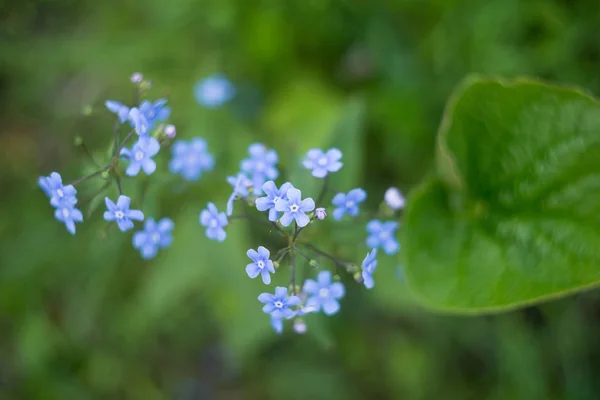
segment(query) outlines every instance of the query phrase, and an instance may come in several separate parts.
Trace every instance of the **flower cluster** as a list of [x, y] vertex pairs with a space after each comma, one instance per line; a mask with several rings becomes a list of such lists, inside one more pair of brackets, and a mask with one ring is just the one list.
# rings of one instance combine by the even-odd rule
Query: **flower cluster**
[[[324, 151], [320, 149], [310, 149], [301, 164], [315, 177], [322, 180], [321, 192], [315, 198], [304, 196], [302, 190], [290, 182], [282, 182], [279, 186], [275, 181], [280, 175], [277, 165], [279, 159], [275, 150], [267, 148], [263, 143], [252, 143], [248, 149], [248, 157], [240, 161], [240, 171], [226, 179], [233, 189], [226, 203], [225, 212], [220, 212], [214, 203], [210, 203], [200, 214], [200, 224], [206, 228], [206, 237], [220, 242], [225, 241], [231, 220], [246, 219], [269, 227], [270, 231], [278, 233], [283, 243], [274, 254], [263, 244], [254, 249], [248, 249], [246, 253], [250, 261], [244, 270], [250, 279], [260, 277], [263, 284], [270, 285], [285, 258], [290, 264], [290, 280], [287, 286], [276, 286], [274, 292], [262, 292], [257, 298], [263, 304], [262, 311], [269, 315], [273, 329], [278, 333], [282, 333], [285, 320], [294, 319], [294, 330], [298, 333], [305, 333], [307, 327], [303, 317], [307, 314], [321, 312], [328, 316], [338, 313], [341, 307], [340, 303], [346, 292], [338, 271], [342, 268], [369, 290], [375, 285], [373, 276], [377, 265], [377, 251], [379, 247], [387, 254], [393, 254], [400, 249], [395, 235], [399, 223], [372, 218], [366, 225], [367, 235], [365, 243], [369, 250], [361, 264], [343, 261], [317, 247], [305, 238], [305, 229], [314, 224], [317, 229], [327, 217], [326, 204], [327, 195], [330, 190], [328, 175], [342, 169], [342, 152], [335, 148]], [[367, 199], [367, 192], [361, 188], [354, 188], [349, 191], [335, 194], [331, 200], [333, 221], [341, 221], [346, 217], [357, 223], [361, 205]], [[311, 268], [320, 268], [317, 258], [325, 258], [335, 266], [335, 274], [328, 270], [321, 270], [314, 279], [308, 278], [300, 285], [296, 285], [296, 270], [299, 264], [297, 257], [305, 259]], [[388, 217], [404, 205], [398, 205], [401, 194], [396, 188], [390, 188], [394, 193], [385, 195], [384, 210]], [[234, 214], [235, 202], [242, 202], [241, 213]], [[256, 216], [251, 215], [252, 209], [258, 212]]]

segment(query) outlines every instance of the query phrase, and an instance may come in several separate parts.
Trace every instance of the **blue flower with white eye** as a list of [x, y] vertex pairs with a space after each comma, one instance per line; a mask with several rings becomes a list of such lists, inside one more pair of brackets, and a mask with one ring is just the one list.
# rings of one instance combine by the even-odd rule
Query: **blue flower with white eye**
[[317, 281], [308, 278], [303, 285], [303, 292], [309, 296], [306, 302], [307, 307], [314, 307], [315, 311], [323, 310], [326, 315], [330, 316], [338, 312], [340, 308], [338, 300], [344, 296], [345, 292], [344, 285], [340, 282], [331, 282], [332, 277], [330, 271], [322, 271], [318, 274]]
[[74, 207], [74, 203], [64, 202], [55, 208], [55, 218], [59, 221], [64, 223], [69, 233], [74, 235], [76, 231], [75, 222], [83, 222], [83, 216], [80, 210]]
[[331, 148], [325, 153], [320, 149], [312, 149], [308, 151], [303, 162], [303, 166], [308, 169], [312, 170], [312, 176], [319, 178], [323, 178], [331, 172], [337, 172], [344, 165], [340, 161], [342, 154], [340, 150], [335, 148]]
[[73, 185], [63, 186], [61, 175], [56, 172], [52, 172], [48, 177], [39, 177], [38, 184], [50, 199], [50, 203], [53, 207], [72, 206], [76, 204], [77, 202], [76, 196], [77, 192]]
[[138, 141], [133, 146], [130, 150], [126, 148], [121, 149], [120, 155], [129, 160], [130, 162], [125, 173], [129, 176], [135, 176], [139, 173], [141, 168], [147, 175], [151, 175], [156, 169], [156, 163], [152, 158], [160, 151], [160, 145], [157, 139], [150, 136], [145, 135], [139, 137]]
[[372, 220], [367, 225], [367, 231], [369, 235], [366, 242], [367, 246], [371, 248], [382, 248], [385, 253], [389, 255], [394, 254], [401, 248], [395, 237], [395, 232], [399, 226], [397, 222], [392, 221], [382, 222], [378, 220]]
[[188, 181], [195, 181], [199, 179], [202, 173], [213, 169], [215, 162], [213, 155], [208, 152], [207, 144], [205, 140], [201, 138], [194, 138], [189, 141], [182, 140], [178, 140], [173, 144], [172, 151], [172, 158], [169, 164], [169, 171], [174, 174], [178, 174]]
[[377, 262], [376, 257], [377, 253], [377, 249], [372, 249], [365, 258], [362, 263], [362, 276], [364, 285], [368, 289], [372, 289], [374, 286], [374, 281], [372, 276], [377, 266]]
[[286, 320], [295, 316], [295, 311], [291, 309], [291, 307], [298, 306], [301, 302], [300, 298], [294, 295], [287, 296], [288, 289], [284, 287], [275, 287], [275, 295], [268, 293], [262, 293], [258, 298], [259, 302], [264, 303], [262, 310], [273, 318], [278, 319], [286, 318]]
[[129, 114], [128, 118], [132, 126], [135, 130], [137, 134], [141, 136], [149, 134], [150, 128], [149, 122], [139, 108], [134, 107], [129, 110]]
[[359, 204], [363, 202], [366, 198], [366, 193], [362, 188], [357, 188], [349, 191], [347, 194], [341, 193], [336, 194], [332, 201], [333, 205], [337, 207], [333, 212], [333, 216], [335, 220], [340, 220], [346, 213], [353, 217], [357, 216], [359, 212]]
[[148, 131], [152, 129], [156, 122], [161, 122], [166, 120], [169, 118], [171, 110], [167, 105], [166, 107], [167, 99], [159, 99], [158, 101], [152, 102], [146, 100], [141, 103], [139, 107], [139, 110], [146, 120], [148, 125], [147, 128]]
[[248, 197], [250, 193], [250, 189], [252, 189], [252, 181], [243, 173], [238, 173], [237, 176], [231, 176], [226, 179], [228, 183], [233, 186], [233, 190], [231, 194], [228, 199], [226, 207], [226, 212], [227, 216], [231, 216], [233, 212], [234, 202], [238, 196], [242, 198]]
[[174, 225], [172, 220], [168, 218], [161, 219], [158, 223], [152, 218], [148, 218], [145, 222], [143, 230], [136, 232], [133, 236], [133, 247], [139, 251], [143, 259], [150, 259], [155, 257], [159, 249], [168, 247], [173, 243], [172, 232]]
[[292, 184], [288, 182], [285, 183], [278, 189], [273, 181], [268, 181], [263, 184], [262, 189], [266, 196], [257, 198], [255, 202], [256, 208], [260, 211], [269, 211], [268, 219], [273, 222], [277, 221], [279, 213], [275, 208], [275, 205], [280, 199], [287, 200], [287, 193], [289, 189], [293, 188]]
[[105, 103], [106, 108], [110, 111], [118, 116], [120, 123], [126, 122], [129, 118], [130, 109], [126, 106], [119, 102], [111, 100], [107, 100]]
[[249, 249], [247, 252], [247, 256], [254, 262], [247, 264], [246, 268], [246, 272], [250, 278], [255, 279], [260, 273], [263, 283], [268, 285], [271, 281], [270, 273], [275, 273], [274, 265], [270, 258], [270, 254], [269, 250], [262, 246], [259, 246], [257, 251], [253, 249]]
[[220, 242], [224, 241], [226, 237], [226, 233], [223, 228], [228, 225], [228, 219], [224, 212], [219, 212], [215, 205], [212, 203], [208, 203], [207, 208], [201, 212], [199, 219], [200, 224], [206, 227], [206, 236], [210, 239]]
[[252, 180], [255, 194], [261, 194], [261, 186], [268, 180], [273, 180], [277, 178], [279, 174], [279, 172], [276, 167], [278, 160], [278, 156], [274, 149], [268, 150], [266, 146], [260, 143], [254, 143], [249, 146], [248, 151], [250, 157], [241, 161], [240, 165], [240, 169]]
[[120, 195], [116, 204], [106, 196], [105, 199], [105, 203], [107, 207], [107, 211], [104, 212], [104, 220], [111, 222], [116, 221], [119, 228], [122, 232], [132, 229], [135, 226], [132, 220], [143, 221], [144, 219], [144, 215], [142, 211], [138, 210], [130, 210], [130, 204], [131, 200], [128, 196]]
[[194, 87], [194, 96], [197, 102], [201, 105], [208, 108], [216, 108], [221, 106], [231, 100], [235, 94], [235, 88], [225, 76], [221, 74], [216, 74], [199, 81], [198, 81]]
[[287, 199], [281, 199], [275, 203], [275, 210], [284, 213], [280, 220], [281, 224], [286, 227], [290, 225], [294, 219], [299, 227], [305, 227], [310, 221], [310, 220], [306, 213], [314, 210], [315, 206], [315, 201], [311, 198], [301, 199], [301, 191], [295, 188], [291, 188], [287, 190]]

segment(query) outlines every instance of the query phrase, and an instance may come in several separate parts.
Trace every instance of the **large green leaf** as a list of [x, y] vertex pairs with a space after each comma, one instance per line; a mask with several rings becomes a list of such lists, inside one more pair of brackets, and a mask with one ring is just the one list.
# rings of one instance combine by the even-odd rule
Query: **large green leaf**
[[406, 280], [413, 291], [424, 303], [439, 309], [462, 312], [483, 312], [517, 307], [592, 287], [600, 284], [600, 104], [580, 91], [527, 80], [508, 81], [470, 78], [460, 87], [450, 102], [438, 138], [438, 176], [431, 179], [413, 194], [408, 205], [403, 241], [406, 260]]

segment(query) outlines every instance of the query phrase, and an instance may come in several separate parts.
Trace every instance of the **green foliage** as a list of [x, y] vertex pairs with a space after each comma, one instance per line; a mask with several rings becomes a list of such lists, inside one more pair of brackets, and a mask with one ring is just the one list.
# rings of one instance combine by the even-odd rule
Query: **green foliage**
[[449, 103], [439, 132], [437, 161], [439, 173], [415, 193], [408, 207], [404, 237], [408, 283], [422, 300], [433, 307], [451, 311], [476, 312], [500, 310], [538, 302], [600, 284], [598, 269], [600, 262], [600, 146], [600, 104], [580, 91], [525, 80], [507, 81], [472, 78], [462, 84]]

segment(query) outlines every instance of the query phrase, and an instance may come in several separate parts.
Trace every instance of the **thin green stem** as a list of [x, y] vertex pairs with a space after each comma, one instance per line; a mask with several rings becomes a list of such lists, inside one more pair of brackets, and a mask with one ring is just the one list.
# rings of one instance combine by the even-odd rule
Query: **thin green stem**
[[304, 246], [318, 254], [322, 256], [327, 258], [336, 264], [342, 266], [347, 269], [353, 266], [353, 264], [339, 259], [320, 249], [308, 243], [303, 243]]
[[323, 185], [319, 194], [317, 198], [316, 205], [316, 207], [319, 207], [324, 199], [325, 196], [328, 190], [329, 182], [329, 175], [326, 175], [323, 180]]
[[72, 182], [71, 181], [71, 185], [76, 186], [76, 185], [85, 181], [102, 173], [108, 170], [112, 167], [112, 164], [110, 164], [90, 174], [80, 178]]
[[304, 258], [310, 263], [312, 260], [308, 255], [302, 252], [296, 247], [294, 247], [294, 251], [298, 253], [298, 254]]
[[79, 145], [84, 153], [97, 168], [101, 168], [99, 164], [98, 164], [85, 144], [86, 143], [81, 142], [81, 144]]
[[293, 249], [290, 249], [291, 267], [291, 273], [290, 282], [289, 284], [292, 288], [292, 294], [295, 295], [296, 293], [296, 283], [295, 285], [296, 279], [296, 260], [295, 253]]

